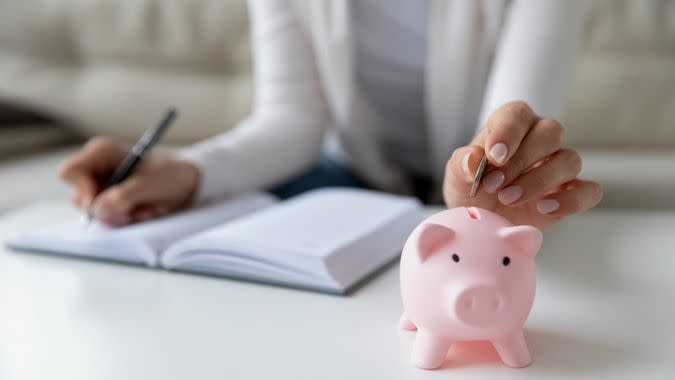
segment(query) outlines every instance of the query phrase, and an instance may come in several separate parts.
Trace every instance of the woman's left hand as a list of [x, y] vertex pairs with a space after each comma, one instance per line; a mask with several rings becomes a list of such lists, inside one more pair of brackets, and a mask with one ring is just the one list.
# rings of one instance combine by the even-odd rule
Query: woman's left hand
[[[456, 149], [446, 166], [443, 194], [447, 207], [475, 206], [494, 211], [517, 225], [526, 224], [544, 228], [567, 216], [585, 211], [597, 205], [602, 198], [602, 189], [598, 183], [577, 178], [582, 166], [582, 160], [576, 151], [563, 146], [563, 127], [556, 120], [538, 117], [526, 103], [518, 101], [504, 104], [491, 115], [485, 126], [469, 145]], [[469, 194], [475, 172], [482, 157], [486, 152], [489, 163], [475, 197], [470, 199]]]

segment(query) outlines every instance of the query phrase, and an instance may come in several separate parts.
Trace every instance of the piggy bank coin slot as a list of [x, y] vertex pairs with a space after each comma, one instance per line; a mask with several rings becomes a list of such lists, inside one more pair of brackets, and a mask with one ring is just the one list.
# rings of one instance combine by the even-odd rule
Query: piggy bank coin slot
[[470, 218], [475, 220], [479, 220], [480, 219], [480, 215], [478, 211], [475, 207], [469, 207], [471, 208], [467, 208], [468, 213]]

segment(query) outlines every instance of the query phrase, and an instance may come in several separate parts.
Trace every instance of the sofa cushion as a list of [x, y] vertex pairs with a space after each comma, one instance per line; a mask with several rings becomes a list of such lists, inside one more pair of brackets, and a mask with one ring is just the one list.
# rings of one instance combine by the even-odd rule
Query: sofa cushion
[[61, 0], [23, 0], [0, 3], [0, 97], [6, 97], [57, 115], [84, 134], [105, 134], [133, 140], [171, 104], [180, 110], [180, 118], [167, 136], [168, 141], [191, 142], [222, 132], [249, 113], [251, 94], [250, 65], [246, 8], [244, 0], [162, 0], [91, 0], [83, 1]]
[[67, 129], [51, 124], [24, 124], [12, 126], [0, 126], [0, 159], [4, 159], [11, 156], [33, 152], [75, 141], [76, 137]]
[[[57, 113], [86, 135], [105, 134], [133, 140], [170, 105], [178, 105], [182, 116], [168, 135], [168, 141], [187, 142], [196, 141], [226, 130], [249, 112], [252, 92], [251, 84], [247, 18], [244, 0], [24, 0], [20, 1], [0, 1], [0, 94]], [[675, 85], [675, 0], [592, 0], [583, 47], [572, 86], [565, 120], [569, 142], [576, 146], [620, 147], [637, 145], [675, 147]]]
[[568, 131], [568, 141], [575, 146], [618, 147], [656, 146], [675, 148], [675, 27], [675, 0], [655, 0], [643, 1], [621, 0], [594, 0], [589, 15], [583, 48], [577, 63], [565, 119]]
[[568, 142], [574, 146], [617, 147], [650, 147], [675, 148], [675, 50], [672, 55], [652, 53], [638, 55], [629, 55], [620, 53], [588, 54], [579, 61], [565, 118]]
[[675, 161], [675, 150], [671, 149], [589, 149], [580, 151], [584, 161], [584, 167], [580, 177], [596, 180], [602, 184], [604, 191], [604, 196], [601, 206], [612, 208], [637, 208], [670, 209], [675, 208], [675, 198], [673, 191], [675, 187], [675, 178], [673, 169]]

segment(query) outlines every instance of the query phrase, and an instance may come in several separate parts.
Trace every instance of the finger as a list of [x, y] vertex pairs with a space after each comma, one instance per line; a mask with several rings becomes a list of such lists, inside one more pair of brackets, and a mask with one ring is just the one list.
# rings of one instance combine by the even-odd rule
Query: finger
[[76, 194], [72, 196], [71, 200], [74, 205], [78, 208], [83, 208], [81, 205], [81, 194], [77, 193]]
[[464, 146], [455, 150], [452, 155], [446, 166], [446, 178], [451, 179], [454, 186], [471, 186], [477, 169], [484, 153], [483, 149], [477, 146]]
[[161, 204], [166, 206], [173, 210], [183, 205], [179, 202], [176, 202], [175, 195], [173, 194], [172, 181], [174, 181], [173, 172], [158, 170], [153, 171], [137, 173], [122, 183], [105, 191], [97, 198], [96, 205], [96, 213], [109, 214], [117, 217], [125, 214], [130, 220], [132, 211], [143, 205], [150, 204]]
[[114, 212], [110, 212], [108, 208], [100, 209], [98, 202], [94, 206], [94, 219], [108, 226], [113, 227], [118, 227], [122, 226], [127, 225], [131, 223], [131, 219], [130, 215], [126, 213]]
[[451, 205], [458, 204], [459, 199], [468, 198], [474, 176], [484, 153], [481, 147], [475, 146], [464, 146], [455, 150], [446, 165], [443, 186], [443, 193], [446, 204]]
[[517, 150], [521, 142], [532, 127], [538, 120], [537, 116], [529, 106], [525, 102], [519, 101], [515, 101], [506, 104], [498, 108], [490, 117], [487, 121], [484, 129], [477, 139], [479, 143], [488, 153], [488, 159], [491, 164], [500, 167], [507, 163]]
[[97, 195], [99, 186], [97, 182], [91, 177], [82, 175], [73, 179], [72, 183], [76, 190], [76, 192], [73, 198], [73, 202], [78, 208], [84, 209], [90, 206], [95, 196]]
[[560, 123], [552, 119], [540, 119], [526, 135], [517, 151], [511, 158], [506, 165], [501, 168], [496, 168], [486, 174], [482, 182], [484, 191], [488, 193], [495, 193], [512, 182], [522, 174], [544, 159], [561, 149], [563, 142], [563, 136], [564, 130]]
[[86, 200], [82, 193], [77, 193], [70, 199], [72, 199], [72, 203], [78, 208], [83, 210], [88, 208], [91, 203], [87, 197]]
[[131, 214], [134, 209], [145, 203], [159, 200], [154, 195], [157, 189], [145, 175], [134, 175], [122, 183], [106, 190], [97, 198], [94, 211], [97, 219], [114, 224], [122, 223], [125, 224], [131, 222]]
[[90, 139], [79, 152], [65, 161], [60, 167], [58, 173], [59, 177], [64, 181], [71, 183], [80, 177], [87, 176], [94, 178], [98, 174], [113, 170], [124, 157], [126, 153], [115, 142], [110, 139], [102, 137]]
[[560, 191], [548, 195], [536, 203], [536, 209], [541, 214], [553, 217], [561, 217], [584, 212], [596, 206], [602, 200], [603, 194], [601, 185], [596, 182], [576, 179], [570, 182]]
[[144, 205], [140, 207], [133, 211], [131, 215], [131, 219], [132, 223], [139, 223], [163, 217], [169, 213], [169, 208], [162, 205], [155, 204], [153, 205]]
[[495, 202], [494, 197], [484, 196], [488, 194], [478, 192], [475, 198], [470, 198], [470, 192], [473, 182], [474, 177], [484, 153], [483, 148], [476, 146], [465, 146], [456, 150], [446, 165], [445, 176], [443, 183], [443, 195], [445, 203], [450, 207], [466, 206], [468, 205], [486, 208], [487, 209], [493, 207]]
[[498, 193], [498, 199], [502, 204], [514, 206], [519, 205], [531, 200], [540, 198], [559, 186], [576, 178], [581, 169], [582, 163], [581, 159], [576, 151], [569, 149], [563, 149], [552, 155], [549, 159], [539, 166], [527, 172], [514, 181], [508, 186]]

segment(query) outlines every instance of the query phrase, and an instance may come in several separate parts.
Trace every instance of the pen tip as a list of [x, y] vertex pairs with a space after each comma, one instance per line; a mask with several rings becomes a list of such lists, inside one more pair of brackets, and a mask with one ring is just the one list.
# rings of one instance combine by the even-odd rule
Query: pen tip
[[93, 220], [94, 216], [93, 209], [90, 207], [86, 209], [86, 211], [81, 215], [80, 220], [80, 224], [87, 229]]

